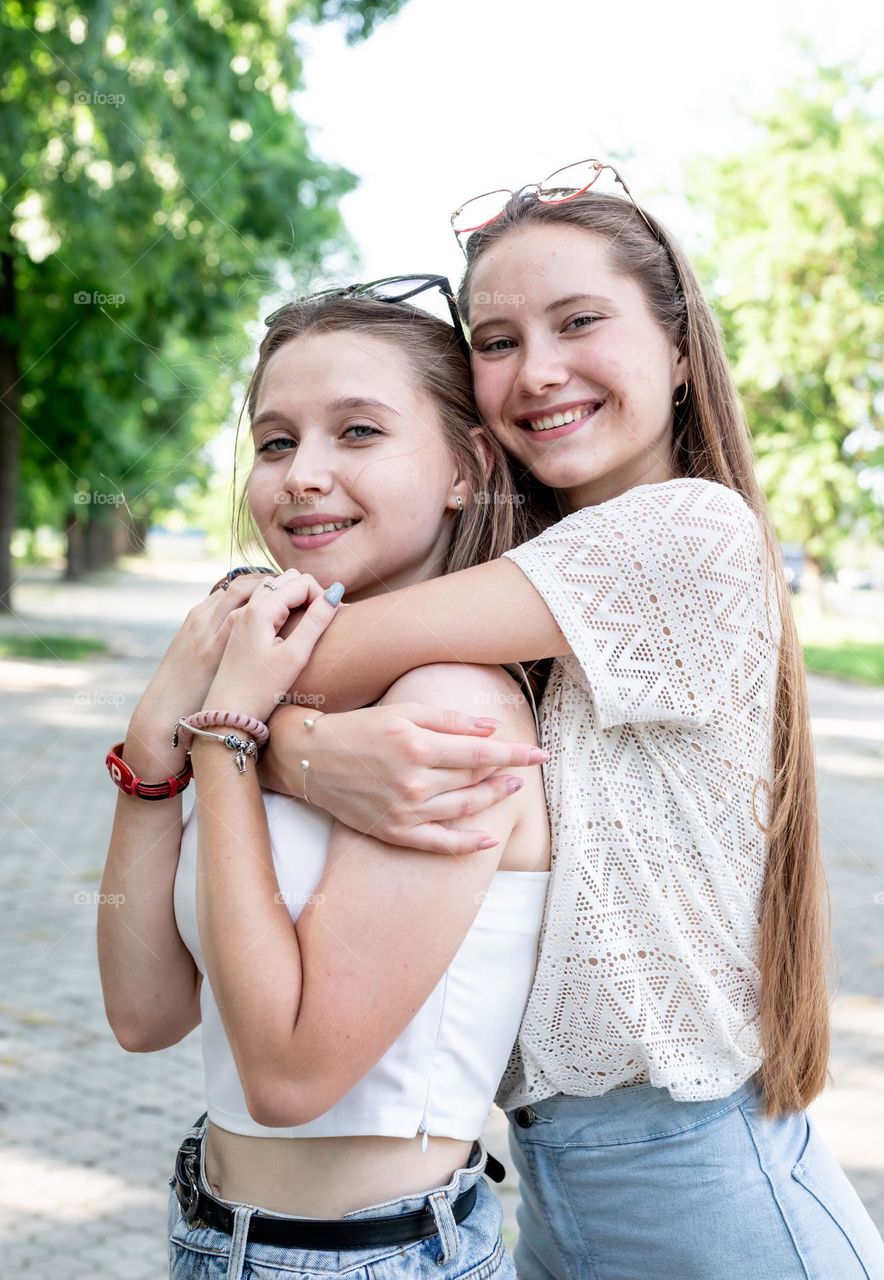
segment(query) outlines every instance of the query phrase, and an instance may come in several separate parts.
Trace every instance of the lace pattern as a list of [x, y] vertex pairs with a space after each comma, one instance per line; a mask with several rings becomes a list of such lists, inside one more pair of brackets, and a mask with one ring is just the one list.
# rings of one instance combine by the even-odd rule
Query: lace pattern
[[536, 977], [517, 1042], [496, 1098], [506, 1110], [559, 1093], [590, 1097], [639, 1080], [667, 1088], [678, 1101], [726, 1097], [759, 1068], [757, 926], [765, 858], [765, 836], [752, 814], [766, 822], [780, 618], [759, 522], [739, 494], [709, 480], [679, 479], [635, 488], [606, 503], [580, 510], [508, 554], [543, 596], [574, 652], [555, 662], [540, 710], [542, 744], [550, 753], [545, 779], [553, 836], [553, 864]]

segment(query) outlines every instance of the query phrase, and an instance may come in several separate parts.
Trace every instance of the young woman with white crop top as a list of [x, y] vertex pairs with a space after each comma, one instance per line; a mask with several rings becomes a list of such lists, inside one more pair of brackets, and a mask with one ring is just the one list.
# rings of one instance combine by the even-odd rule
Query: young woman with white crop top
[[[121, 895], [120, 910], [99, 912], [99, 959], [108, 1018], [122, 1047], [143, 1053], [171, 1046], [201, 1022], [207, 1110], [181, 1143], [169, 1197], [170, 1267], [174, 1278], [354, 1274], [373, 1279], [514, 1275], [500, 1237], [500, 1207], [483, 1179], [487, 1155], [478, 1139], [517, 1032], [532, 979], [549, 872], [549, 836], [533, 714], [519, 683], [500, 668], [441, 663], [404, 675], [380, 701], [402, 703], [458, 709], [462, 731], [484, 738], [497, 726], [516, 742], [486, 744], [501, 771], [486, 845], [463, 866], [416, 851], [411, 878], [401, 879], [401, 851], [336, 823], [311, 796], [308, 750], [298, 799], [262, 791], [254, 757], [264, 722], [297, 678], [321, 632], [341, 620], [340, 583], [354, 602], [497, 555], [525, 535], [520, 504], [501, 449], [478, 428], [466, 359], [451, 327], [412, 306], [360, 296], [319, 297], [288, 306], [271, 317], [248, 398], [255, 457], [247, 488], [249, 514], [282, 574], [234, 574], [189, 615], [134, 714], [125, 744], [109, 757], [114, 780], [176, 778], [188, 747], [196, 788], [194, 808], [184, 825], [175, 789], [160, 804], [145, 803], [144, 792], [121, 795], [101, 891]], [[295, 712], [316, 731], [323, 713], [308, 701]], [[199, 709], [217, 714], [172, 728]]]
[[[611, 166], [590, 160], [511, 197], [493, 192], [455, 214], [468, 256], [459, 302], [472, 334], [474, 384], [483, 419], [517, 464], [538, 481], [537, 500], [556, 498], [549, 528], [496, 561], [354, 605], [320, 641], [298, 689], [329, 696], [314, 745], [310, 781], [325, 807], [357, 829], [385, 802], [374, 828], [391, 842], [456, 853], [465, 868], [482, 832], [447, 831], [445, 819], [485, 800], [477, 745], [420, 723], [390, 744], [387, 725], [396, 708], [357, 710], [405, 669], [446, 656], [483, 664], [556, 657], [541, 708], [542, 744], [551, 752], [545, 779], [553, 836], [553, 871], [537, 973], [519, 1039], [497, 1097], [510, 1119], [510, 1144], [522, 1184], [515, 1263], [521, 1280], [833, 1280], [883, 1280], [884, 1245], [855, 1192], [817, 1134], [806, 1108], [825, 1084], [828, 1047], [823, 878], [805, 674], [778, 553], [753, 469], [750, 441], [715, 320], [687, 258], [658, 222], [623, 195], [599, 193]], [[289, 791], [305, 735], [296, 715], [282, 707], [265, 769], [276, 787]]]

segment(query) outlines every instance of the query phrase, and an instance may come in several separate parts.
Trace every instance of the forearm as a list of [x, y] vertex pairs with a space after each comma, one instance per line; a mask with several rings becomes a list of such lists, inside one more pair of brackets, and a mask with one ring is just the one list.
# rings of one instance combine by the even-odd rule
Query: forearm
[[279, 890], [259, 780], [252, 761], [248, 761], [243, 776], [236, 771], [231, 752], [210, 741], [195, 739], [192, 750], [197, 787], [198, 827], [197, 910], [205, 967], [235, 1060], [252, 1116], [262, 1114], [262, 1084], [269, 1072], [278, 1073], [286, 1059], [301, 999], [301, 960], [295, 928]]
[[[180, 1040], [198, 1021], [197, 969], [178, 932], [174, 918], [173, 893], [182, 831], [182, 799], [178, 797], [152, 802], [120, 793], [100, 891], [97, 931], [99, 968], [107, 1018], [119, 1042], [129, 1050], [165, 1047]], [[123, 756], [138, 776], [157, 781], [180, 771], [184, 765], [184, 746], [176, 750], [169, 745], [169, 726], [163, 722], [155, 724], [135, 713], [128, 729]]]
[[544, 602], [516, 565], [503, 558], [459, 572], [416, 584], [397, 592], [385, 593], [341, 609], [334, 627], [323, 636], [297, 683], [298, 696], [323, 696], [323, 711], [350, 710], [378, 699], [396, 679], [413, 669], [441, 661], [495, 665], [558, 656], [570, 649]]

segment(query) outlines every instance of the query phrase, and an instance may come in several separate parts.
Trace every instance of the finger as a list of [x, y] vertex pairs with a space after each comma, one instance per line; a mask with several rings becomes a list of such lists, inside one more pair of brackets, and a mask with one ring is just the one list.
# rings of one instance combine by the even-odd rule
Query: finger
[[322, 588], [311, 575], [301, 574], [296, 570], [288, 570], [275, 579], [273, 589], [265, 588], [251, 597], [249, 613], [260, 617], [262, 622], [269, 620], [277, 631], [284, 625], [292, 611], [309, 605], [322, 595]]
[[406, 843], [408, 847], [421, 851], [456, 856], [460, 856], [474, 853], [483, 848], [489, 848], [500, 843], [485, 832], [452, 830], [436, 823], [422, 823], [409, 830]]
[[[403, 708], [403, 713], [418, 726], [441, 733], [462, 734], [485, 734], [492, 733], [502, 726], [502, 721], [493, 717], [483, 717], [477, 718], [455, 710], [430, 707], [415, 703], [408, 704], [407, 711]], [[391, 710], [397, 709], [394, 705]]]
[[214, 617], [219, 624], [237, 609], [242, 608], [263, 585], [266, 581], [270, 581], [269, 575], [241, 575], [233, 581], [227, 591], [218, 591], [214, 602]]
[[332, 622], [337, 612], [344, 586], [337, 582], [325, 592], [313, 579], [313, 585], [319, 593], [312, 600], [292, 634], [282, 642], [285, 646], [287, 654], [306, 662], [320, 637]]
[[524, 779], [507, 774], [498, 774], [493, 777], [469, 787], [444, 792], [429, 799], [420, 806], [420, 813], [425, 822], [434, 823], [449, 821], [474, 816], [501, 802], [522, 789]]
[[472, 771], [474, 775], [470, 781], [477, 781], [483, 773], [503, 768], [517, 768], [546, 763], [549, 754], [534, 744], [493, 739], [477, 739], [473, 737], [455, 737], [437, 733], [431, 738], [423, 741], [431, 767]]

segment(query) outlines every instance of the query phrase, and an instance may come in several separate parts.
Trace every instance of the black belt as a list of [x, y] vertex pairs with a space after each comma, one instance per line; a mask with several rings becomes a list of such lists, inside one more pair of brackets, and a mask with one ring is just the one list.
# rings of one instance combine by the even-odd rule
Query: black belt
[[[369, 1248], [391, 1244], [405, 1244], [437, 1234], [438, 1228], [431, 1208], [405, 1214], [362, 1220], [336, 1219], [327, 1220], [278, 1217], [270, 1217], [256, 1210], [249, 1219], [247, 1240], [282, 1247], [338, 1251]], [[175, 1181], [177, 1197], [184, 1217], [190, 1225], [199, 1218], [216, 1230], [233, 1235], [234, 1212], [222, 1202], [199, 1188], [199, 1158], [200, 1140], [192, 1135], [184, 1140], [176, 1156]], [[450, 1204], [455, 1222], [461, 1223], [474, 1208], [479, 1184], [475, 1184]], [[488, 1153], [485, 1173], [499, 1183], [505, 1176], [504, 1166]]]

